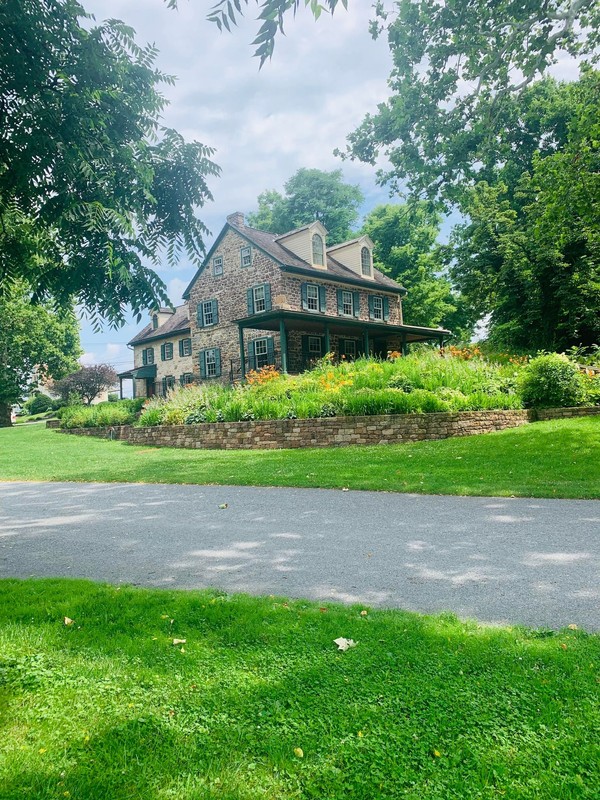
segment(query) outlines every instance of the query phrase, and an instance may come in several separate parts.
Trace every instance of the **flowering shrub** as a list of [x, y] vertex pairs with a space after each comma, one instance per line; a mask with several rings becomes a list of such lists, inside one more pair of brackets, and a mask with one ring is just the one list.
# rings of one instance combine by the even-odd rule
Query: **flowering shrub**
[[247, 373], [246, 378], [247, 383], [251, 385], [260, 385], [268, 383], [280, 377], [280, 374], [277, 370], [274, 365], [269, 365], [256, 370], [251, 370]]

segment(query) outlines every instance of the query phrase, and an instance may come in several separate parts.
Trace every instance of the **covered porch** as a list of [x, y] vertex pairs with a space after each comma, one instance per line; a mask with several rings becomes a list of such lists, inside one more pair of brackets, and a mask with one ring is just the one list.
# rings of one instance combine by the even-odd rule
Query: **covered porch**
[[157, 367], [154, 363], [153, 365], [145, 365], [141, 367], [132, 369], [118, 374], [119, 382], [119, 393], [120, 399], [124, 399], [123, 388], [123, 380], [132, 380], [132, 397], [151, 397], [155, 392], [155, 384], [157, 373]]
[[[275, 310], [237, 320], [239, 336], [239, 361], [232, 361], [230, 368], [230, 377], [232, 381], [244, 379], [248, 371], [272, 365], [283, 372], [298, 373], [308, 369], [314, 362], [328, 353], [333, 353], [336, 358], [351, 360], [366, 354], [384, 360], [392, 351], [407, 355], [410, 342], [436, 341], [441, 346], [451, 335], [450, 330], [406, 325], [392, 325], [383, 322], [320, 316], [295, 311]], [[276, 336], [259, 338], [244, 336], [247, 331], [272, 332]], [[255, 345], [260, 341], [260, 349]]]

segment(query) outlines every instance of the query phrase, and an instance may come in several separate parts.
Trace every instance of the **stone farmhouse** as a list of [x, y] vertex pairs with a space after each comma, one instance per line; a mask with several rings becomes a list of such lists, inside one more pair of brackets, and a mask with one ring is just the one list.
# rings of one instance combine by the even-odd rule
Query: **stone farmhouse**
[[170, 388], [192, 382], [217, 381], [231, 383], [243, 380], [249, 371], [272, 365], [283, 372], [300, 373], [328, 352], [337, 358], [351, 360], [366, 353], [385, 359], [393, 351], [405, 353], [410, 342], [437, 340], [441, 345], [450, 331], [404, 324], [401, 301], [406, 290], [373, 267], [373, 242], [366, 236], [328, 247], [326, 242], [327, 232], [319, 220], [279, 236], [247, 227], [242, 213], [231, 214], [203, 263], [184, 293], [184, 304], [174, 309], [162, 308], [151, 313], [151, 322], [130, 341], [134, 354], [134, 368], [118, 377], [133, 380], [134, 397], [166, 393]]

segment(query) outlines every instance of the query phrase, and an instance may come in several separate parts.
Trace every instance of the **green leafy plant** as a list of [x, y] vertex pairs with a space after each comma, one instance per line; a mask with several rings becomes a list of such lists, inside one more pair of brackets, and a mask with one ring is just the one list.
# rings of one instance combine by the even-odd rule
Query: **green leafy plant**
[[584, 391], [583, 380], [578, 368], [563, 355], [555, 354], [545, 354], [534, 358], [525, 369], [520, 382], [520, 394], [526, 407], [566, 407], [579, 405], [584, 399]]

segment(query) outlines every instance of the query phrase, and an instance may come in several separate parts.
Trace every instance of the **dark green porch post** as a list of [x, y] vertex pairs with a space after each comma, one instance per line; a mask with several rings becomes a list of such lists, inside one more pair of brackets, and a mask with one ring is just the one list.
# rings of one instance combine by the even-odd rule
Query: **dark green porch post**
[[245, 367], [244, 342], [243, 328], [241, 324], [238, 324], [239, 332], [240, 360], [241, 358], [241, 376], [242, 380], [245, 379], [246, 374]]
[[408, 348], [406, 338], [406, 334], [402, 334], [402, 343], [401, 347], [402, 351], [402, 355], [405, 356], [408, 354]]
[[325, 353], [329, 353], [331, 349], [330, 334], [329, 324], [327, 322], [325, 325]]
[[364, 334], [364, 341], [365, 357], [369, 357], [370, 353], [369, 352], [369, 336], [368, 329], [365, 329]]
[[283, 321], [283, 317], [280, 321], [280, 336], [281, 358], [281, 365], [283, 374], [288, 372], [287, 364], [287, 338], [284, 320]]

